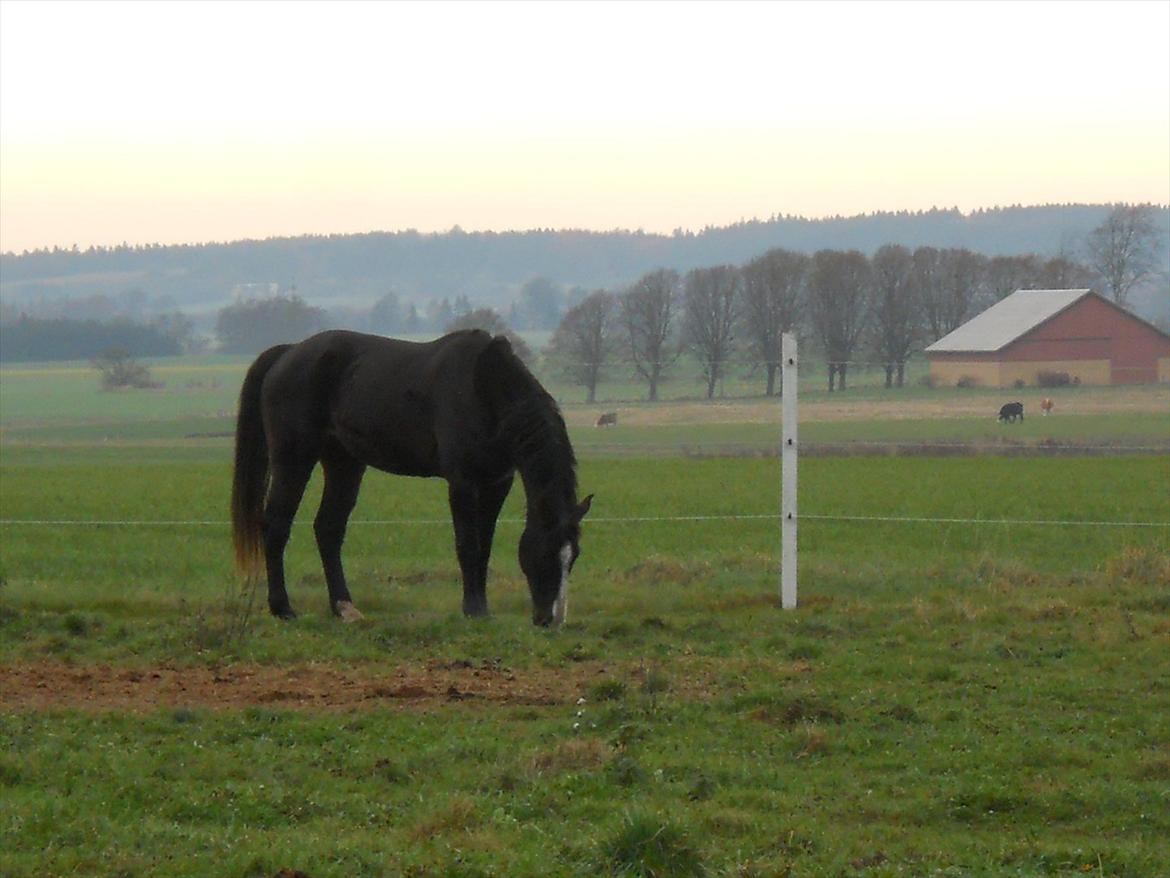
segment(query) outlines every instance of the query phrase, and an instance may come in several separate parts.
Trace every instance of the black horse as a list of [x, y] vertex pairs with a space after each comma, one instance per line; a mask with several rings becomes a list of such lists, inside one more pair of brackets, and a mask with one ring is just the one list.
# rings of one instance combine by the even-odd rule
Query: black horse
[[248, 575], [258, 576], [262, 557], [267, 571], [269, 611], [282, 619], [296, 618], [286, 590], [283, 557], [296, 511], [314, 466], [320, 461], [324, 475], [323, 497], [313, 525], [334, 614], [348, 620], [361, 618], [348, 591], [340, 557], [345, 531], [367, 465], [393, 474], [446, 478], [463, 585], [463, 612], [470, 616], [487, 615], [486, 578], [496, 521], [517, 471], [527, 496], [526, 526], [519, 542], [519, 559], [531, 593], [535, 625], [564, 622], [569, 573], [579, 553], [580, 521], [589, 509], [592, 495], [578, 504], [574, 454], [557, 404], [516, 356], [506, 338], [473, 330], [456, 332], [423, 344], [346, 331], [325, 331], [295, 345], [279, 345], [260, 354], [245, 376], [239, 403], [232, 496], [233, 538], [237, 565]]

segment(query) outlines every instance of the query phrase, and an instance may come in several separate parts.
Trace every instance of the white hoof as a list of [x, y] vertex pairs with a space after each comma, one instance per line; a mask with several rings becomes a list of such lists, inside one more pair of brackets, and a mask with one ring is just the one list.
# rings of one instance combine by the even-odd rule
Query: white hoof
[[362, 620], [364, 616], [350, 601], [338, 601], [333, 608], [334, 614], [339, 617], [342, 621], [348, 623]]

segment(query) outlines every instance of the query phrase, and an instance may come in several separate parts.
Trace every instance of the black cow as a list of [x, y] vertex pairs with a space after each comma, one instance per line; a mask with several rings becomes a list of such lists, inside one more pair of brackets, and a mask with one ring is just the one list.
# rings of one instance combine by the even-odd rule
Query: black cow
[[999, 412], [998, 420], [1002, 422], [1014, 422], [1017, 418], [1022, 422], [1024, 419], [1024, 405], [1020, 402], [1012, 402], [1002, 406]]

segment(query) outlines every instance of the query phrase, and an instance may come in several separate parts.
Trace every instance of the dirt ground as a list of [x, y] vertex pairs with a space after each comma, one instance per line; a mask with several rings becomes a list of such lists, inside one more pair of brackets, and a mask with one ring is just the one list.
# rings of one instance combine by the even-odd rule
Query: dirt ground
[[[498, 706], [572, 704], [587, 694], [592, 686], [611, 677], [635, 683], [641, 669], [593, 661], [574, 663], [566, 667], [513, 670], [493, 662], [456, 661], [360, 669], [314, 664], [286, 667], [235, 664], [218, 668], [159, 666], [131, 668], [102, 665], [72, 665], [56, 662], [0, 665], [0, 707], [9, 710], [47, 710], [60, 708], [141, 713], [167, 708], [236, 709], [255, 706], [322, 711], [365, 710], [380, 707], [419, 709], [458, 702]], [[701, 696], [701, 683], [693, 677], [685, 685]]]

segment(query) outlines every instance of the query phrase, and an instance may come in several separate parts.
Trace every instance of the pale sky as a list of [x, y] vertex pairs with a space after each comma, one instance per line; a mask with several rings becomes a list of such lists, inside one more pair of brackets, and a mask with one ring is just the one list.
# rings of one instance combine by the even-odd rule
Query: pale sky
[[1021, 203], [1170, 201], [1170, 2], [550, 2], [43, 2], [0, 0], [0, 250], [53, 246], [196, 242], [415, 228], [421, 231], [552, 228], [693, 230], [779, 213], [814, 217], [939, 206], [972, 209]]

